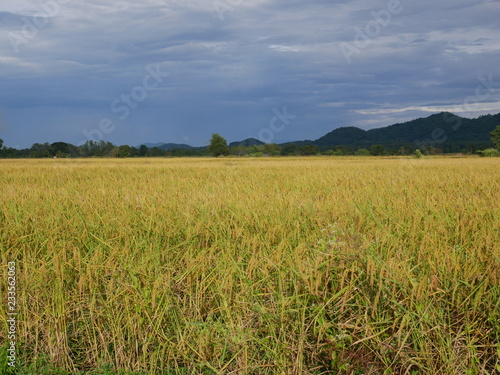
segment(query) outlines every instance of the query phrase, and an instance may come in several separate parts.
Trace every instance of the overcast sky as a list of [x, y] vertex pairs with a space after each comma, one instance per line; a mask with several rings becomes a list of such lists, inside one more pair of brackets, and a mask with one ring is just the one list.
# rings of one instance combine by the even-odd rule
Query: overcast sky
[[217, 131], [230, 142], [251, 137], [277, 142], [318, 138], [337, 127], [354, 125], [367, 130], [447, 110], [467, 118], [500, 111], [500, 2], [491, 0], [329, 0], [55, 0], [0, 0], [0, 136], [9, 147], [28, 147], [35, 143], [62, 141], [78, 144], [86, 140], [103, 138], [116, 144], [139, 145], [146, 142], [170, 142], [206, 145], [212, 133]]

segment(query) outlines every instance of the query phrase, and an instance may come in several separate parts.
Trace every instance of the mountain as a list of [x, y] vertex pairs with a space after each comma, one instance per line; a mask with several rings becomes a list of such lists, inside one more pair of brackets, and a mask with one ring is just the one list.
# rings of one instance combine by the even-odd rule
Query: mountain
[[379, 144], [391, 148], [406, 147], [421, 148], [427, 146], [433, 146], [449, 152], [459, 151], [470, 146], [477, 148], [490, 147], [490, 133], [500, 122], [500, 113], [495, 115], [487, 115], [474, 119], [463, 118], [447, 112], [442, 112], [431, 116], [393, 125], [387, 127], [368, 130], [367, 131], [354, 127], [343, 127], [335, 129], [324, 136], [314, 141], [316, 145], [322, 148], [341, 146], [356, 148], [368, 147], [375, 144]]
[[334, 145], [332, 146], [341, 145], [345, 145], [343, 146], [358, 144], [364, 144], [369, 142], [368, 136], [369, 131], [362, 130], [356, 127], [341, 127], [334, 130], [322, 137], [313, 142], [317, 145]]
[[180, 149], [192, 149], [195, 147], [185, 144], [167, 143], [165, 143], [158, 147], [159, 148], [165, 150], [170, 150], [175, 148]]
[[[153, 148], [159, 148], [165, 150], [170, 150], [175, 148], [182, 149], [193, 149], [197, 148], [186, 144], [182, 144], [170, 143], [161, 142], [157, 143], [144, 143], [140, 145], [144, 145], [150, 149]], [[137, 149], [141, 146], [136, 146]]]
[[[412, 149], [430, 146], [441, 149], [445, 152], [458, 152], [470, 149], [478, 149], [491, 147], [490, 134], [500, 122], [500, 113], [495, 115], [486, 115], [473, 119], [463, 118], [448, 112], [443, 112], [424, 118], [420, 118], [406, 122], [369, 130], [364, 130], [353, 126], [337, 128], [314, 141], [306, 140], [284, 143], [279, 145], [284, 147], [293, 143], [298, 147], [308, 145], [315, 145], [324, 151], [338, 146], [342, 146], [351, 149], [368, 148], [373, 145], [381, 145], [390, 149], [397, 149], [404, 147]], [[164, 150], [180, 149], [191, 150], [201, 150], [207, 147], [194, 147], [186, 144], [164, 143], [147, 143], [148, 148], [158, 147]], [[242, 141], [230, 142], [229, 147], [245, 147], [265, 144], [256, 138], [248, 138]]]
[[159, 147], [165, 144], [164, 142], [161, 142], [157, 143], [145, 143], [135, 147], [138, 149], [139, 149], [141, 145], [145, 145], [146, 147], [151, 148]]
[[246, 139], [238, 142], [238, 141], [230, 143], [228, 146], [231, 147], [244, 147], [255, 146], [264, 145], [265, 143], [261, 141], [254, 138], [248, 138]]

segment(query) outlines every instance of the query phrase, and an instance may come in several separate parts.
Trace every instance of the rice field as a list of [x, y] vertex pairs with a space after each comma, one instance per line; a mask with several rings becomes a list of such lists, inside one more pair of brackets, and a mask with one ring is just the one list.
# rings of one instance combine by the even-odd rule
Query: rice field
[[[0, 160], [0, 233], [2, 316], [0, 343], [7, 343], [7, 275], [9, 262], [16, 262], [17, 296], [17, 359], [19, 373], [98, 374], [455, 374], [496, 374], [500, 372], [500, 159], [494, 158], [436, 158], [412, 159], [357, 157], [296, 158]], [[4, 357], [0, 359], [0, 373], [7, 373]]]

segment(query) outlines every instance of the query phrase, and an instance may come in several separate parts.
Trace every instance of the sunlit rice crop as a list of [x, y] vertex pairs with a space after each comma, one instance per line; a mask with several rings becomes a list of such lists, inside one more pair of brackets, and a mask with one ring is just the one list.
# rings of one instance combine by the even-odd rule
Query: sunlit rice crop
[[[114, 369], [159, 374], [493, 374], [500, 370], [500, 162], [494, 158], [451, 158], [421, 159], [316, 157], [312, 158], [223, 159], [31, 160], [0, 161], [0, 243], [2, 276], [6, 274], [8, 261], [17, 261], [19, 321], [18, 345], [20, 364], [25, 367], [43, 357], [53, 366], [73, 372], [88, 371], [107, 365]], [[0, 284], [3, 301], [0, 312], [6, 318], [6, 276]], [[0, 331], [0, 342], [6, 342], [6, 328]]]

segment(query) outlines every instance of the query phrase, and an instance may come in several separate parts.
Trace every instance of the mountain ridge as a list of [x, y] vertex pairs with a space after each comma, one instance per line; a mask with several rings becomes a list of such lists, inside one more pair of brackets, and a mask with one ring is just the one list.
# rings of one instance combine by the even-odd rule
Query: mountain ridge
[[[441, 148], [447, 152], [457, 152], [472, 145], [479, 148], [491, 146], [490, 134], [500, 122], [500, 113], [494, 115], [490, 114], [471, 119], [458, 116], [449, 112], [440, 112], [429, 116], [373, 129], [366, 130], [353, 126], [338, 127], [316, 140], [305, 140], [280, 143], [279, 146], [294, 144], [298, 146], [315, 145], [324, 150], [332, 147], [361, 148], [367, 148], [375, 144], [390, 148], [397, 148], [404, 147], [415, 148], [434, 147]], [[191, 149], [202, 149], [208, 146], [194, 147], [186, 144], [164, 143], [156, 143], [154, 147], [158, 147], [165, 150], [170, 150], [174, 148]], [[231, 142], [228, 147], [260, 145], [264, 143], [254, 138], [248, 138], [244, 140]]]
[[478, 146], [486, 146], [490, 144], [490, 133], [500, 122], [500, 113], [495, 115], [484, 115], [474, 119], [463, 118], [448, 112], [442, 112], [423, 118], [419, 118], [402, 123], [398, 123], [385, 127], [365, 130], [354, 127], [343, 127], [335, 129], [314, 141], [318, 145], [352, 146], [360, 147], [378, 144], [388, 147], [407, 146], [436, 146], [454, 148], [468, 144], [474, 144]]

